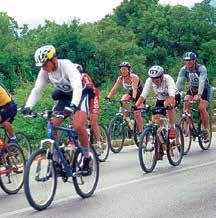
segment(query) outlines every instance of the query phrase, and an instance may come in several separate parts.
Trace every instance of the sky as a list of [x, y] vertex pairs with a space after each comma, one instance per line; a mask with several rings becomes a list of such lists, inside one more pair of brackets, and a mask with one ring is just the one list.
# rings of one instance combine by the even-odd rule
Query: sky
[[[61, 1], [53, 0], [0, 0], [0, 12], [6, 12], [9, 16], [14, 18], [18, 23], [20, 27], [24, 24], [28, 24], [30, 28], [38, 27], [36, 26], [43, 23], [45, 19], [61, 24], [67, 22], [75, 18], [79, 18], [81, 23], [88, 22], [93, 22], [102, 19], [105, 15], [113, 13], [113, 9], [117, 7], [124, 0], [59, 0]], [[160, 0], [159, 2], [162, 4], [171, 4], [169, 5], [181, 4], [190, 7], [195, 3], [201, 2], [203, 0]]]

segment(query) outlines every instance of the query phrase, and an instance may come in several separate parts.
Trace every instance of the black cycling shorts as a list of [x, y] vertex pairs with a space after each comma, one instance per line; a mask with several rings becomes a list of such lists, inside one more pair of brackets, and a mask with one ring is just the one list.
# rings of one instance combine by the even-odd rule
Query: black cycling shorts
[[12, 123], [17, 112], [17, 106], [15, 102], [13, 101], [10, 102], [5, 105], [0, 107], [0, 109], [1, 123], [2, 123], [6, 121], [10, 122], [11, 123]]
[[[209, 88], [204, 88], [203, 92], [201, 96], [202, 100], [204, 100], [209, 101], [209, 97], [210, 91], [209, 93]], [[186, 94], [187, 95], [195, 96], [198, 92], [199, 91], [195, 92], [194, 92], [190, 89], [189, 89]]]

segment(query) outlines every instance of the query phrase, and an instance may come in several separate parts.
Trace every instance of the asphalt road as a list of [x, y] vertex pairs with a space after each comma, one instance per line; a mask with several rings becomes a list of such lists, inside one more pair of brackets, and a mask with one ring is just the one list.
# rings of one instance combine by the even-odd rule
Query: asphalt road
[[171, 167], [165, 157], [163, 161], [159, 161], [153, 173], [147, 174], [143, 173], [139, 164], [137, 150], [135, 146], [130, 146], [126, 147], [118, 154], [110, 154], [107, 162], [100, 164], [100, 180], [96, 191], [94, 195], [87, 199], [82, 199], [76, 194], [72, 183], [62, 183], [60, 178], [58, 183], [57, 192], [54, 201], [49, 208], [41, 212], [35, 211], [26, 201], [23, 189], [17, 194], [10, 196], [0, 190], [0, 217], [39, 217], [43, 218], [47, 217], [100, 218], [146, 218], [150, 217], [155, 218], [187, 217], [194, 218], [211, 218], [216, 217], [216, 159], [216, 134], [214, 134], [211, 148], [207, 151], [202, 151], [199, 147], [198, 143], [194, 142], [188, 155], [184, 157], [181, 165], [177, 167]]

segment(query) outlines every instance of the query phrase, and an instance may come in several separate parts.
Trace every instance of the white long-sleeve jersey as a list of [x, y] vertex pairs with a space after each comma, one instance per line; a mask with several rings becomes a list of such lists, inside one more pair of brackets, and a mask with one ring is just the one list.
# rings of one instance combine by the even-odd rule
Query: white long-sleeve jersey
[[78, 106], [81, 99], [82, 93], [82, 88], [81, 75], [74, 64], [69, 60], [65, 59], [58, 59], [58, 66], [56, 71], [50, 72], [48, 73], [41, 68], [37, 77], [34, 87], [31, 92], [26, 103], [25, 107], [29, 107], [31, 108], [35, 106], [35, 105], [40, 99], [42, 95], [43, 90], [50, 81], [56, 88], [57, 88], [65, 92], [69, 92], [73, 91], [73, 95], [72, 99], [71, 104], [76, 104], [74, 105]]
[[141, 96], [144, 97], [145, 100], [147, 96], [150, 91], [152, 90], [155, 92], [157, 99], [161, 100], [165, 100], [168, 96], [173, 96], [174, 98], [176, 93], [177, 95], [178, 91], [176, 88], [176, 86], [174, 80], [170, 75], [166, 74], [164, 74], [162, 78], [162, 81], [160, 85], [158, 86], [152, 82], [152, 80], [149, 76], [146, 81], [143, 89], [142, 92]]

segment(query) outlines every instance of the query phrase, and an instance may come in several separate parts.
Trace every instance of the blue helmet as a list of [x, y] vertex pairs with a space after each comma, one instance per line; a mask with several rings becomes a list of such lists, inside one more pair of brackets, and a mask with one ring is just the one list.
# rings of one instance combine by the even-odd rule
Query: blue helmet
[[183, 58], [185, 61], [190, 60], [196, 60], [197, 59], [197, 55], [193, 52], [186, 52], [183, 57]]

